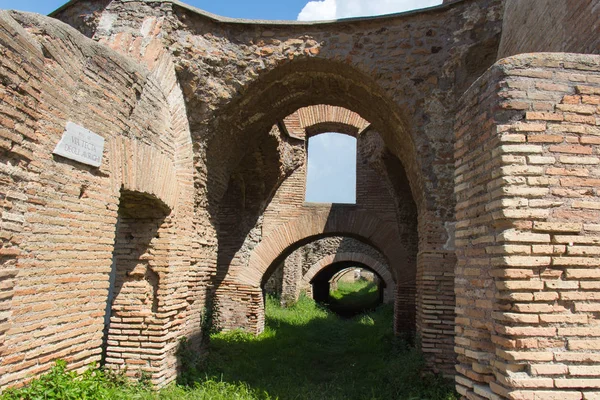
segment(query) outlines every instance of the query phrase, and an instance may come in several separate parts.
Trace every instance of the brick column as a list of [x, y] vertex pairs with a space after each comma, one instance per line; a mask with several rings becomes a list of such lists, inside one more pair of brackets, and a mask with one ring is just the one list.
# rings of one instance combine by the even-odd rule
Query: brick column
[[298, 252], [294, 252], [286, 258], [283, 264], [283, 270], [281, 298], [281, 304], [284, 306], [292, 305], [298, 300], [300, 293], [300, 283], [302, 279], [302, 253]]
[[600, 56], [557, 54], [528, 54], [501, 60], [472, 86], [463, 98], [456, 124], [457, 265], [456, 272], [457, 317], [456, 349], [458, 356], [457, 390], [468, 399], [592, 399], [600, 396], [600, 338], [596, 315], [600, 308], [600, 260], [600, 191], [599, 166], [600, 162]]
[[432, 212], [426, 212], [419, 216], [419, 252], [417, 258], [416, 296], [416, 329], [421, 341], [422, 350], [429, 368], [434, 372], [440, 372], [446, 375], [453, 375], [455, 360], [453, 335], [455, 314], [454, 315], [455, 302], [453, 288], [453, 274], [456, 258], [453, 250], [446, 250], [444, 246], [447, 240], [447, 232], [444, 226], [444, 222]]

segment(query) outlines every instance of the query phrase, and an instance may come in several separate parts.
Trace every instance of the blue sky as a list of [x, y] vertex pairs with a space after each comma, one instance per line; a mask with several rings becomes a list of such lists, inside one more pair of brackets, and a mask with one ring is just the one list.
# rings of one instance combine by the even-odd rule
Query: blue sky
[[[260, 0], [256, 1], [240, 0], [182, 0], [187, 4], [219, 15], [236, 18], [278, 20], [328, 20], [349, 17], [376, 15], [399, 12], [441, 4], [442, 0], [319, 0], [315, 1], [301, 0]], [[328, 202], [351, 203], [355, 202], [356, 166], [356, 139], [345, 135], [322, 134], [312, 138], [310, 144], [308, 168], [306, 200], [316, 202]], [[43, 14], [48, 14], [61, 6], [67, 0], [0, 0], [0, 9], [15, 9]]]
[[355, 203], [356, 191], [356, 139], [348, 135], [332, 133], [326, 133], [309, 138], [309, 152], [306, 195], [305, 200], [309, 202]]
[[[234, 0], [223, 0], [219, 1], [209, 0], [184, 0], [185, 3], [219, 15], [237, 18], [262, 19], [280, 19], [295, 20], [302, 9], [307, 2], [306, 0], [266, 0], [258, 2]], [[66, 0], [0, 0], [0, 8], [7, 9], [15, 9], [43, 14], [48, 14], [58, 8], [66, 2]]]
[[[334, 19], [348, 17], [374, 15], [406, 11], [417, 8], [422, 8], [440, 4], [443, 0], [322, 0], [318, 1], [298, 0], [260, 0], [256, 1], [240, 0], [183, 0], [188, 4], [216, 14], [235, 18], [295, 20], [299, 17], [303, 20]], [[0, 9], [15, 9], [46, 14], [56, 9], [66, 2], [65, 0], [0, 0]]]

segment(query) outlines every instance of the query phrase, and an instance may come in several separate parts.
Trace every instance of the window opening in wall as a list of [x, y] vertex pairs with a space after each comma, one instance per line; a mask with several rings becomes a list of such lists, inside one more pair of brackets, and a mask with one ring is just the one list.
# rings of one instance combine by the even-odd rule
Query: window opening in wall
[[308, 154], [305, 201], [310, 202], [356, 204], [356, 163], [357, 139], [351, 136], [338, 133], [325, 133], [308, 138]]

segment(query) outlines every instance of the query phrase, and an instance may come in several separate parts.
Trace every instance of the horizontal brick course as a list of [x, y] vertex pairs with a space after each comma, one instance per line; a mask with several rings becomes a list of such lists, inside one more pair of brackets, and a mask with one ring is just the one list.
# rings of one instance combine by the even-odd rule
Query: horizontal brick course
[[[475, 361], [468, 356], [473, 343], [461, 341], [468, 327], [478, 326], [478, 341], [492, 340], [494, 358], [506, 361], [490, 363], [489, 391], [500, 398], [527, 399], [584, 398], [583, 390], [597, 387], [595, 365], [580, 365], [598, 362], [597, 352], [599, 331], [594, 314], [600, 311], [598, 304], [598, 256], [600, 252], [595, 221], [600, 217], [597, 213], [597, 165], [600, 161], [596, 140], [585, 140], [589, 132], [588, 124], [595, 124], [600, 110], [583, 102], [576, 82], [585, 81], [600, 74], [600, 62], [596, 57], [572, 56], [587, 66], [586, 73], [566, 71], [559, 68], [569, 55], [530, 55], [504, 60], [480, 79], [480, 84], [463, 97], [463, 110], [457, 121], [457, 130], [470, 129], [475, 138], [487, 129], [477, 124], [476, 112], [491, 118], [498, 102], [515, 113], [525, 109], [525, 122], [504, 123], [505, 113], [495, 120], [502, 138], [511, 138], [511, 144], [501, 140], [492, 149], [493, 157], [511, 154], [529, 153], [525, 159], [506, 159], [501, 169], [480, 170], [477, 182], [492, 182], [500, 200], [492, 194], [493, 213], [485, 229], [473, 229], [474, 221], [458, 213], [461, 239], [458, 245], [459, 264], [478, 265], [479, 287], [488, 288], [488, 292], [459, 290], [461, 284], [472, 276], [459, 269], [456, 278], [458, 304], [481, 304], [479, 298], [494, 299], [488, 307], [499, 310], [488, 315], [484, 310], [467, 320], [457, 318], [457, 350], [460, 364], [458, 386], [469, 395], [469, 382], [475, 380], [469, 369], [475, 369]], [[495, 78], [502, 82], [499, 87], [527, 87], [528, 93], [499, 88], [499, 98], [495, 99], [485, 89], [494, 85]], [[480, 196], [485, 203], [484, 193], [465, 193], [458, 191], [457, 211], [473, 202], [472, 196]], [[482, 151], [481, 146], [473, 144], [469, 151], [456, 152], [458, 169], [466, 159], [460, 155]], [[535, 99], [545, 99], [544, 111], [536, 109], [527, 101], [535, 90]], [[486, 252], [475, 252], [489, 236], [502, 246], [488, 246]], [[521, 63], [537, 64], [539, 72], [524, 72]], [[508, 363], [528, 368], [515, 375]], [[462, 178], [461, 185], [469, 188], [470, 181]], [[532, 207], [540, 207], [543, 212], [531, 212]], [[491, 329], [486, 321], [495, 321]], [[596, 89], [582, 89], [592, 93]]]

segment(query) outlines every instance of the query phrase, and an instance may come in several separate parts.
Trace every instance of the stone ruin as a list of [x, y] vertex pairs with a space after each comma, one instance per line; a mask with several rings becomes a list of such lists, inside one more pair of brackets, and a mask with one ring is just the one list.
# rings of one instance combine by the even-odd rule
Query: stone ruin
[[[174, 0], [73, 0], [49, 16], [0, 10], [0, 241], [0, 387], [14, 386], [48, 370], [56, 359], [63, 358], [76, 370], [102, 358], [109, 367], [126, 368], [130, 375], [145, 371], [156, 386], [166, 385], [177, 376], [177, 341], [184, 336], [197, 345], [208, 316], [221, 329], [242, 328], [258, 334], [264, 328], [264, 287], [274, 270], [297, 250], [325, 240], [350, 239], [361, 244], [347, 251], [322, 251], [313, 265], [352, 259], [375, 269], [375, 262], [392, 284], [396, 333], [415, 331], [430, 370], [455, 377], [457, 390], [466, 399], [600, 399], [600, 63], [600, 3], [596, 0], [454, 0], [429, 9], [386, 16], [314, 23], [238, 20], [214, 16]], [[331, 131], [353, 135], [358, 139], [357, 200], [355, 205], [304, 203], [304, 189], [307, 137]]]
[[[370, 274], [369, 280], [376, 283], [380, 291], [381, 303], [393, 303], [395, 299], [395, 292], [396, 284], [384, 256], [371, 246], [351, 237], [338, 236], [314, 240], [292, 252], [273, 272], [265, 284], [265, 291], [280, 296], [282, 306], [287, 306], [296, 302], [303, 293], [309, 297], [317, 300], [328, 301], [330, 289], [336, 290], [334, 283], [345, 275], [339, 275], [350, 269], [362, 268], [362, 274]], [[317, 291], [321, 293], [314, 297]], [[357, 280], [351, 278], [352, 283]]]

